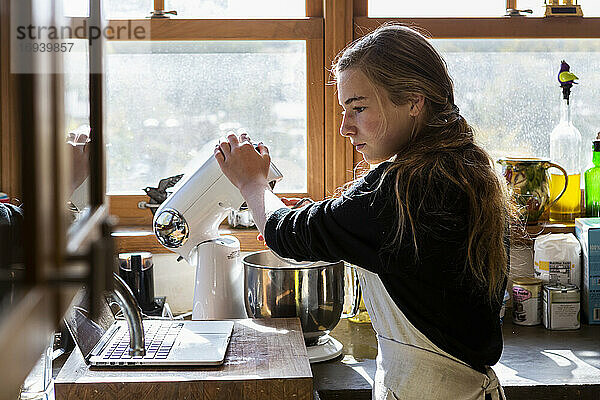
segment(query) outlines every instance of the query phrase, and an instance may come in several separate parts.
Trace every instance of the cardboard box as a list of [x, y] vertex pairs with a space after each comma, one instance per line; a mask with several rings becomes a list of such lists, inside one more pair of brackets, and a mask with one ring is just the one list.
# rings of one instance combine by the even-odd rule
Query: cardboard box
[[577, 218], [575, 221], [575, 234], [581, 244], [583, 257], [582, 266], [581, 308], [588, 324], [600, 324], [600, 218]]

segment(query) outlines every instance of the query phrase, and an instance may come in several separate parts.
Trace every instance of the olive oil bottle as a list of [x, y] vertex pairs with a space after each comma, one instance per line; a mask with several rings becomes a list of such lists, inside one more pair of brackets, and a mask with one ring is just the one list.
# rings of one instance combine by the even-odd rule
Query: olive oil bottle
[[[568, 182], [566, 190], [559, 200], [550, 207], [550, 220], [560, 222], [573, 222], [575, 218], [581, 216], [581, 168], [580, 164], [582, 139], [579, 131], [573, 124], [571, 120], [571, 106], [570, 91], [574, 81], [577, 77], [569, 71], [570, 67], [566, 62], [562, 61], [559, 76], [562, 92], [560, 111], [560, 122], [550, 134], [550, 157], [551, 161], [562, 166], [568, 173]], [[564, 186], [564, 176], [560, 173], [552, 173], [550, 183], [551, 198], [556, 198]]]

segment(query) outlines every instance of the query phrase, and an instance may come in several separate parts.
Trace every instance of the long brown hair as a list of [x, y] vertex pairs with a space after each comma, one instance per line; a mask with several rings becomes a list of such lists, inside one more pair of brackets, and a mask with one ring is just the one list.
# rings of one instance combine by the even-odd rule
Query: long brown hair
[[[415, 257], [418, 261], [418, 236], [424, 225], [417, 216], [427, 213], [426, 199], [444, 201], [431, 192], [439, 182], [465, 194], [468, 201], [468, 219], [465, 268], [487, 291], [490, 300], [498, 301], [508, 270], [507, 230], [510, 224], [518, 220], [517, 212], [504, 180], [495, 172], [492, 159], [474, 140], [473, 129], [461, 115], [454, 101], [454, 88], [444, 60], [424, 35], [409, 27], [398, 24], [386, 24], [352, 43], [338, 55], [333, 65], [334, 76], [350, 68], [360, 70], [394, 105], [405, 105], [416, 94], [424, 96], [424, 106], [416, 120], [410, 140], [386, 170], [381, 182], [389, 176], [393, 178], [398, 219], [392, 245], [397, 248], [408, 239], [412, 242]], [[404, 237], [409, 231], [411, 238]]]

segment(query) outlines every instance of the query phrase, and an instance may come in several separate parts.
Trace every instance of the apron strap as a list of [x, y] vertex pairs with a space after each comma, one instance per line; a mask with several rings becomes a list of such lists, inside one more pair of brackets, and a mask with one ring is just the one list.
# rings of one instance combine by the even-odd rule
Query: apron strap
[[[485, 373], [476, 370], [464, 362], [443, 354], [416, 346], [404, 343], [378, 335], [379, 352], [378, 357], [378, 371], [381, 362], [385, 376], [383, 383], [386, 388], [394, 392], [401, 387], [407, 383], [398, 377], [399, 387], [394, 387], [395, 378], [389, 374], [398, 374], [405, 370], [405, 363], [416, 365], [422, 363], [431, 365], [431, 369], [436, 371], [436, 379], [442, 377], [448, 369], [456, 370], [456, 377], [446, 380], [454, 385], [462, 385], [465, 390], [461, 391], [462, 396], [468, 395], [471, 400], [506, 400], [504, 392], [493, 369], [489, 366], [485, 366]], [[409, 389], [414, 390], [415, 386]], [[469, 386], [470, 390], [464, 385]]]
[[502, 386], [501, 386], [495, 373], [492, 368], [486, 366], [486, 371], [484, 383], [482, 387], [484, 391], [486, 399], [491, 398], [491, 400], [506, 400], [506, 398]]

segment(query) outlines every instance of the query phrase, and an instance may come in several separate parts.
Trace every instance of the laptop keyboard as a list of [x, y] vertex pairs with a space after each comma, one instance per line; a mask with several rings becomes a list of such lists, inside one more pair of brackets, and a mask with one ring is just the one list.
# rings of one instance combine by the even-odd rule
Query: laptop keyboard
[[170, 352], [174, 344], [176, 339], [184, 324], [182, 323], [175, 323], [171, 321], [144, 321], [144, 331], [146, 356], [129, 356], [129, 335], [128, 328], [118, 334], [118, 338], [114, 343], [110, 345], [103, 357], [106, 360], [129, 359], [166, 359]]

